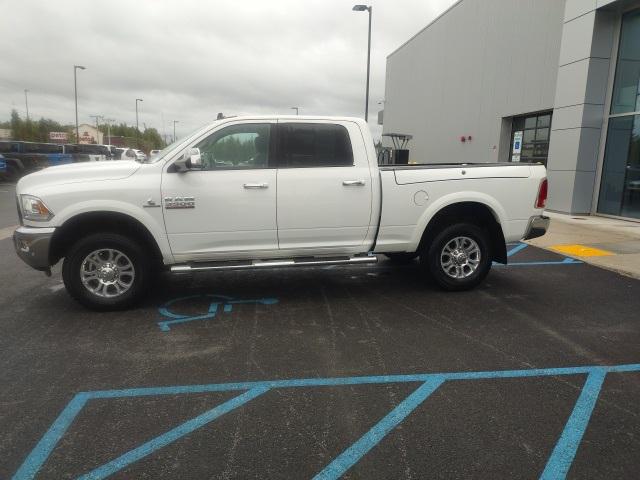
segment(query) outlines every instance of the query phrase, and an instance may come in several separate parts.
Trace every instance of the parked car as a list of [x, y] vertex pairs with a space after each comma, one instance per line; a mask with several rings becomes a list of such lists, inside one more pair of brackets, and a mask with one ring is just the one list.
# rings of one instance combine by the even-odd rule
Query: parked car
[[106, 145], [92, 144], [68, 144], [64, 146], [64, 152], [73, 155], [74, 162], [99, 161], [103, 161], [111, 158], [111, 150]]
[[124, 160], [132, 160], [142, 162], [147, 159], [146, 154], [140, 150], [128, 148], [119, 148], [115, 150], [117, 151], [116, 155], [117, 159]]
[[73, 157], [64, 151], [64, 146], [60, 144], [34, 142], [14, 141], [0, 141], [0, 153], [4, 156], [6, 164], [6, 169], [5, 178], [14, 181], [26, 174], [52, 166], [73, 162]]
[[137, 160], [142, 162], [147, 160], [147, 156], [143, 151], [136, 149], [132, 149], [135, 154]]
[[466, 290], [480, 284], [489, 272], [493, 262], [507, 263], [506, 243], [544, 235], [549, 219], [542, 216], [547, 194], [546, 169], [539, 164], [378, 165], [372, 136], [364, 120], [338, 117], [239, 117], [222, 119], [167, 147], [162, 154], [145, 163], [131, 161], [65, 165], [28, 175], [17, 184], [21, 224], [14, 234], [16, 253], [31, 267], [50, 273], [51, 266], [63, 259], [62, 276], [68, 292], [85, 306], [96, 309], [128, 308], [147, 291], [155, 269], [163, 268], [175, 273], [292, 266], [351, 265], [375, 263], [379, 253], [401, 262], [419, 257], [421, 266], [445, 290]]

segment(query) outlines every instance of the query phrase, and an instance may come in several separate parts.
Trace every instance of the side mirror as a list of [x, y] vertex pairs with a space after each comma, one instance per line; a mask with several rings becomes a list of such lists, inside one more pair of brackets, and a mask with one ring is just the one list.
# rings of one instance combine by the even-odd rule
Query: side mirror
[[200, 149], [196, 148], [189, 148], [188, 154], [187, 167], [191, 169], [201, 169], [203, 165]]
[[197, 170], [201, 169], [203, 165], [200, 150], [197, 148], [190, 148], [184, 153], [183, 157], [174, 162], [177, 171], [181, 172], [185, 172], [189, 170]]

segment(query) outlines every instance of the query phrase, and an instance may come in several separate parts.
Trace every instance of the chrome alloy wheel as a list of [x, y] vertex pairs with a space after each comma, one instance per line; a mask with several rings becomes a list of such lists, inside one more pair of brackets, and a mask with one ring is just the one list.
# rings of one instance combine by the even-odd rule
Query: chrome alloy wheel
[[118, 250], [112, 249], [100, 249], [92, 252], [86, 256], [81, 265], [80, 273], [82, 282], [86, 289], [97, 296], [105, 298], [110, 298], [119, 296], [125, 293], [132, 287], [135, 277], [135, 269], [132, 262], [125, 254]]
[[472, 275], [477, 269], [481, 260], [481, 252], [478, 243], [469, 237], [461, 236], [452, 239], [444, 245], [440, 255], [440, 259], [441, 267], [448, 276], [455, 279], [463, 279]]

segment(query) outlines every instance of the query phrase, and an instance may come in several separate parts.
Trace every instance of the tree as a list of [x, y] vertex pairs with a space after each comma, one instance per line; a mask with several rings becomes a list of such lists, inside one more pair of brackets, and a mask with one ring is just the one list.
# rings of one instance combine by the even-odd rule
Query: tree
[[28, 120], [24, 121], [15, 109], [11, 113], [11, 118], [8, 124], [12, 131], [12, 136], [14, 140], [40, 142], [49, 142], [49, 133], [54, 131], [71, 133], [72, 127], [63, 125], [51, 119], [42, 118], [37, 121]]

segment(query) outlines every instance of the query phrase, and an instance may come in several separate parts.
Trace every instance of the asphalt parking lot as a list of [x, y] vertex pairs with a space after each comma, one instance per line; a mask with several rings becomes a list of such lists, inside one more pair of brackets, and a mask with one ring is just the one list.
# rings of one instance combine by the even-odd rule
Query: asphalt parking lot
[[424, 280], [416, 266], [333, 267], [199, 275], [192, 278], [163, 278], [141, 308], [122, 313], [92, 314], [72, 301], [63, 290], [58, 265], [50, 279], [19, 262], [9, 238], [0, 241], [0, 386], [0, 478], [150, 478], [361, 478], [365, 479], [434, 478], [638, 478], [640, 456], [640, 282], [539, 249], [512, 244], [511, 267], [496, 266], [481, 289], [459, 294], [443, 293]]

